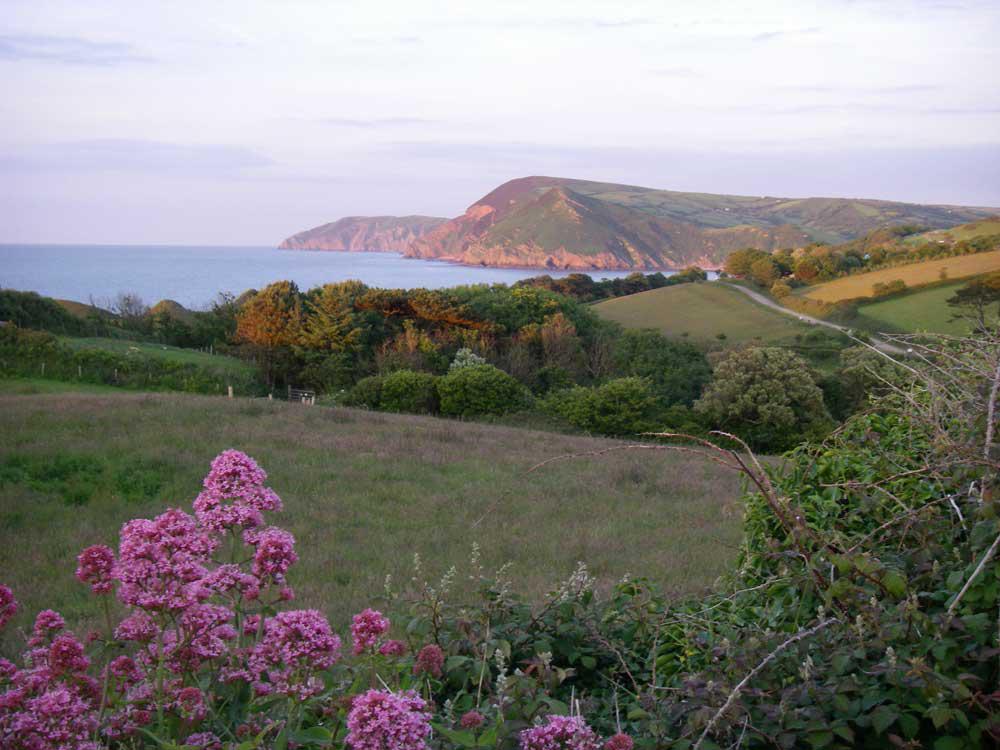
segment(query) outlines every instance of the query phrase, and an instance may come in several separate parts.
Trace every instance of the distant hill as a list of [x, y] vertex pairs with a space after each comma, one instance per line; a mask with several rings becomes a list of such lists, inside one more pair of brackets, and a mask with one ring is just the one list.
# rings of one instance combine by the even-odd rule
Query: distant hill
[[363, 217], [355, 216], [343, 218], [337, 221], [298, 233], [286, 239], [278, 246], [282, 249], [389, 252], [402, 252], [415, 240], [448, 220], [443, 218], [420, 216], [395, 217], [391, 216]]
[[357, 250], [399, 250], [412, 257], [441, 259], [476, 265], [586, 270], [591, 269], [674, 269], [693, 264], [718, 269], [730, 251], [750, 246], [766, 250], [800, 247], [814, 241], [837, 243], [857, 238], [883, 226], [909, 225], [944, 229], [997, 214], [997, 209], [909, 204], [868, 199], [754, 197], [690, 193], [555, 177], [533, 176], [508, 181], [470, 206], [463, 215], [448, 221], [426, 217], [351, 217], [293, 236], [280, 245], [287, 248]]
[[880, 226], [910, 224], [944, 228], [992, 215], [996, 209], [931, 206], [862, 199], [749, 197], [679, 192], [551, 177], [530, 177], [509, 181], [472, 205], [465, 214], [442, 225], [411, 245], [406, 255], [496, 266], [626, 269], [678, 268], [692, 263], [716, 269], [734, 249], [751, 246], [765, 250], [801, 246], [813, 241], [840, 242], [858, 237]]

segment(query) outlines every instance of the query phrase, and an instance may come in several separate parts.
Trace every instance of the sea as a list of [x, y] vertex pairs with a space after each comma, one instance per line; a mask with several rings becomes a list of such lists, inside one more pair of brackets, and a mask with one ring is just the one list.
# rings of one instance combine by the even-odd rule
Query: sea
[[[35, 292], [46, 296], [91, 303], [104, 307], [121, 293], [135, 294], [148, 305], [169, 298], [191, 309], [205, 309], [222, 291], [238, 295], [249, 289], [258, 289], [277, 280], [292, 280], [303, 290], [327, 283], [354, 279], [379, 288], [442, 288], [470, 284], [510, 283], [545, 273], [557, 277], [571, 273], [529, 269], [488, 268], [437, 261], [405, 258], [398, 253], [303, 251], [280, 250], [268, 247], [202, 246], [0, 244], [0, 287]], [[628, 272], [590, 271], [596, 280], [627, 276]]]

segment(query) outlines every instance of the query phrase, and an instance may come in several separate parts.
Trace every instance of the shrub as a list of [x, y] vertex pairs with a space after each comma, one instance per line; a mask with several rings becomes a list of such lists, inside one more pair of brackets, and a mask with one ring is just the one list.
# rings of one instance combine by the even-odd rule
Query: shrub
[[380, 408], [382, 388], [385, 376], [374, 375], [360, 379], [349, 392], [343, 401], [344, 405], [374, 409]]
[[379, 406], [381, 410], [414, 413], [434, 413], [438, 411], [437, 377], [431, 374], [409, 370], [398, 370], [382, 377]]
[[906, 283], [901, 278], [887, 282], [878, 282], [872, 286], [872, 297], [883, 297], [900, 293], [906, 291], [907, 287]]
[[456, 370], [464, 367], [477, 366], [487, 364], [487, 361], [467, 347], [463, 347], [457, 351], [454, 358], [449, 367], [450, 370]]
[[792, 292], [792, 288], [790, 284], [782, 279], [774, 283], [771, 287], [771, 294], [777, 299], [781, 299], [791, 294]]
[[580, 386], [554, 393], [544, 401], [542, 407], [544, 411], [561, 417], [578, 428], [594, 433], [610, 435], [632, 435], [657, 429], [659, 425], [655, 417], [658, 411], [656, 400], [646, 379], [635, 377], [615, 379], [593, 389]]
[[438, 381], [441, 413], [450, 416], [499, 415], [519, 410], [527, 406], [530, 398], [525, 388], [515, 379], [506, 373], [490, 365], [468, 366], [450, 372]]
[[716, 367], [714, 378], [695, 407], [714, 428], [735, 433], [760, 450], [769, 451], [786, 450], [809, 436], [817, 435], [829, 426], [830, 419], [820, 390], [806, 362], [799, 356], [785, 349], [771, 347], [751, 348], [730, 352]]
[[655, 330], [626, 330], [616, 338], [613, 351], [613, 363], [615, 375], [643, 378], [647, 381], [650, 391], [663, 407], [677, 403], [691, 405], [699, 395], [711, 376], [711, 369], [705, 356], [697, 347], [685, 342], [672, 341]]

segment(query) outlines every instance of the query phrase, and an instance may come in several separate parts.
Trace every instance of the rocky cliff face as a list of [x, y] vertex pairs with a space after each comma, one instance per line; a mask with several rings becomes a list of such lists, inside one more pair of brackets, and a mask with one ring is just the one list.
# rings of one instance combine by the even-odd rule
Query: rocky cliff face
[[396, 217], [381, 216], [377, 217], [347, 217], [291, 236], [278, 246], [282, 249], [324, 250], [336, 251], [403, 252], [416, 240], [447, 220], [442, 218], [419, 216]]

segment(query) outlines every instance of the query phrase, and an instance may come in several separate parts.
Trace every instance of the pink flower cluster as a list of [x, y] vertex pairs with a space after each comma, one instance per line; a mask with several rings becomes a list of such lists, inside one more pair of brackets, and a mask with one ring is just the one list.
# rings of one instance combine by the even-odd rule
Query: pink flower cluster
[[0, 585], [0, 630], [13, 618], [18, 610], [18, 603], [15, 598], [11, 589], [4, 585]]
[[569, 716], [549, 715], [545, 724], [523, 730], [519, 736], [521, 750], [600, 750], [600, 741], [598, 736], [580, 716]]
[[89, 584], [93, 593], [98, 594], [108, 594], [112, 589], [112, 575], [115, 561], [113, 551], [105, 545], [94, 545], [83, 550], [78, 557], [78, 567], [76, 571], [76, 576], [82, 583]]
[[426, 674], [435, 678], [441, 678], [443, 671], [445, 656], [443, 651], [437, 644], [427, 644], [418, 653], [413, 668], [414, 675]]
[[326, 618], [318, 610], [293, 610], [279, 613], [274, 617], [265, 620], [262, 640], [246, 654], [246, 669], [231, 671], [227, 674], [229, 679], [240, 678], [250, 680], [258, 696], [277, 692], [303, 701], [320, 692], [324, 683], [315, 675], [316, 671], [330, 668], [340, 657], [341, 642], [338, 636], [333, 633]]
[[45, 609], [37, 617], [25, 656], [25, 667], [21, 670], [6, 660], [0, 663], [0, 746], [6, 750], [94, 750], [99, 746], [91, 740], [99, 721], [94, 706], [100, 694], [100, 685], [86, 673], [90, 663], [84, 652], [84, 647], [72, 634], [62, 632], [65, 623], [57, 613]]
[[358, 655], [375, 650], [382, 636], [389, 630], [390, 624], [389, 620], [377, 611], [369, 608], [353, 616], [351, 628], [354, 655]]
[[[0, 659], [0, 748], [16, 750], [89, 750], [93, 736], [120, 743], [166, 713], [183, 734], [188, 745], [214, 750], [223, 746], [216, 734], [197, 730], [210, 713], [212, 696], [195, 686], [206, 672], [250, 683], [256, 695], [283, 694], [302, 701], [322, 691], [324, 684], [317, 674], [339, 660], [341, 643], [324, 616], [316, 610], [285, 611], [268, 618], [255, 614], [294, 597], [284, 578], [297, 559], [292, 534], [265, 524], [263, 512], [282, 508], [280, 498], [264, 484], [267, 474], [247, 455], [230, 449], [216, 458], [195, 503], [193, 516], [175, 507], [152, 519], [137, 519], [122, 525], [117, 553], [102, 544], [89, 547], [78, 555], [76, 577], [98, 595], [110, 594], [117, 583], [117, 596], [129, 611], [110, 635], [122, 645], [133, 644], [130, 653], [116, 656], [105, 666], [100, 684], [86, 673], [91, 664], [80, 641], [64, 631], [65, 623], [58, 613], [45, 609], [36, 620], [23, 669]], [[18, 608], [10, 589], [0, 585], [0, 628], [8, 622]], [[213, 558], [227, 535], [233, 544], [232, 562], [222, 563]], [[248, 720], [241, 725], [249, 736], [265, 731], [267, 723]], [[236, 550], [240, 543], [250, 546], [250, 554]]]
[[355, 750], [426, 750], [426, 741], [431, 732], [430, 715], [425, 701], [412, 691], [396, 693], [385, 690], [370, 690], [354, 698], [347, 722], [349, 732], [345, 743]]
[[604, 750], [633, 750], [634, 745], [634, 741], [629, 735], [619, 732], [606, 740], [604, 746]]
[[271, 490], [264, 486], [267, 476], [254, 460], [240, 451], [226, 450], [213, 460], [210, 471], [203, 483], [204, 488], [194, 502], [195, 513], [203, 526], [219, 532], [235, 528], [252, 529], [263, 526], [263, 511], [280, 511], [282, 507], [281, 499]]

